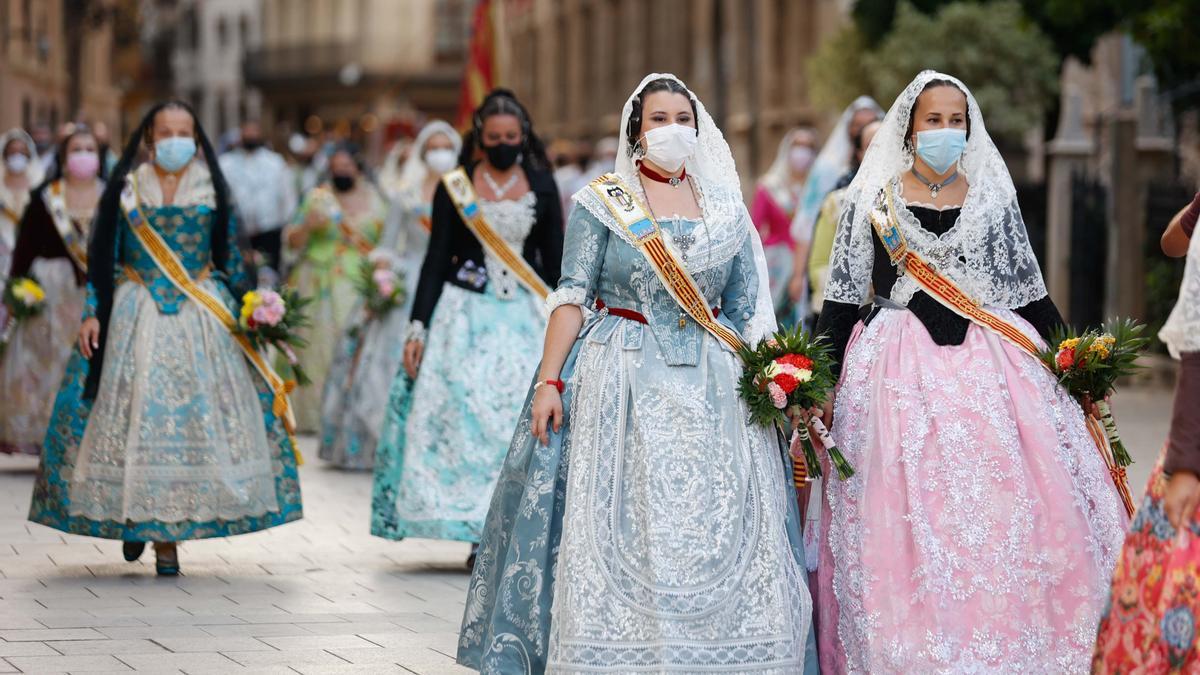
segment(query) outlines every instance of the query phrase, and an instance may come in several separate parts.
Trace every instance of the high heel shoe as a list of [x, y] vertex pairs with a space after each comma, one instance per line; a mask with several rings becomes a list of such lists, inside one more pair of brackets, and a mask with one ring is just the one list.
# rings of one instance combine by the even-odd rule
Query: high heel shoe
[[124, 559], [128, 562], [134, 562], [138, 560], [145, 550], [146, 542], [142, 541], [125, 541], [123, 544], [123, 553]]
[[179, 574], [179, 567], [177, 546], [175, 542], [155, 542], [154, 547], [156, 558], [156, 571], [159, 576], [175, 576]]

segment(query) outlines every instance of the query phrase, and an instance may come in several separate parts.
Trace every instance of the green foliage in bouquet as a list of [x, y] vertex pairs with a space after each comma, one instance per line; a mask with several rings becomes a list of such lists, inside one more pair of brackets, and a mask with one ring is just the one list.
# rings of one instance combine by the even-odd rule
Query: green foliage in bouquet
[[1113, 453], [1114, 461], [1120, 466], [1129, 466], [1133, 461], [1117, 433], [1115, 422], [1105, 397], [1115, 389], [1116, 381], [1141, 369], [1137, 362], [1139, 356], [1149, 346], [1150, 338], [1143, 335], [1146, 327], [1130, 319], [1118, 319], [1107, 322], [1100, 330], [1091, 329], [1079, 334], [1061, 327], [1052, 333], [1050, 347], [1040, 352], [1040, 358], [1055, 375], [1062, 386], [1073, 396], [1080, 399], [1088, 397], [1096, 403]]

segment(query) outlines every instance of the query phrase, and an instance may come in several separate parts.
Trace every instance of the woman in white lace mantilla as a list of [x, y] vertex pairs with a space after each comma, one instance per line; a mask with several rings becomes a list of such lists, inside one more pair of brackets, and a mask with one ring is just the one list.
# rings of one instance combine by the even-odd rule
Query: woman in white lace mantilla
[[[443, 181], [433, 196], [431, 236], [415, 293], [404, 355], [404, 370], [394, 379], [376, 458], [371, 533], [390, 539], [417, 537], [479, 542], [492, 491], [537, 358], [537, 346], [546, 326], [539, 298], [518, 280], [518, 274], [486, 248], [463, 220]], [[522, 259], [545, 284], [553, 284], [559, 276], [563, 234], [560, 200], [544, 151], [524, 107], [505, 89], [490, 93], [474, 115], [473, 129], [464, 140], [460, 162], [473, 183], [479, 211], [496, 236]]]
[[[987, 132], [979, 105], [962, 82], [947, 75], [926, 70], [905, 89], [886, 116], [844, 198], [819, 329], [831, 336], [842, 373], [833, 412], [833, 435], [857, 474], [845, 481], [828, 481], [818, 588], [821, 661], [826, 672], [881, 673], [1086, 672], [1106, 589], [1127, 520], [1105, 463], [1086, 429], [1083, 410], [1034, 356], [989, 329], [965, 319], [918, 285], [903, 263], [895, 267], [883, 242], [902, 242], [982, 306], [1038, 346], [1061, 319], [1047, 292], [1028, 240], [1010, 174]], [[864, 322], [857, 320], [873, 286], [873, 307]]]
[[[816, 672], [815, 645], [809, 641], [812, 607], [804, 576], [796, 505], [787, 462], [771, 430], [750, 425], [736, 386], [742, 368], [737, 356], [681, 310], [624, 228], [613, 219], [598, 192], [589, 187], [577, 193], [568, 224], [562, 279], [547, 303], [552, 312], [537, 383], [531, 391], [497, 485], [467, 600], [458, 653], [459, 662], [487, 673], [713, 672], [780, 673]], [[776, 328], [761, 243], [745, 208], [730, 150], [702, 103], [673, 75], [646, 76], [624, 107], [616, 175], [654, 214], [669, 248], [692, 276], [721, 323], [755, 342]]]

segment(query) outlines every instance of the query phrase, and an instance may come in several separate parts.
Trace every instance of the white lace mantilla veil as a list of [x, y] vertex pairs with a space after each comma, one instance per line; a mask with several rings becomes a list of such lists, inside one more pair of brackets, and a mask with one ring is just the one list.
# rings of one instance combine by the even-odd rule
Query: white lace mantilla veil
[[1165, 324], [1159, 333], [1159, 337], [1167, 346], [1172, 357], [1179, 359], [1182, 353], [1200, 351], [1200, 236], [1193, 236], [1190, 241], [1183, 278], [1176, 303]]
[[814, 227], [825, 199], [851, 167], [853, 146], [853, 141], [849, 133], [849, 126], [855, 114], [862, 110], [871, 110], [880, 116], [884, 112], [877, 102], [869, 96], [864, 95], [858, 97], [844, 109], [812, 163], [808, 176], [801, 191], [791, 226], [791, 235], [797, 242], [811, 239]]
[[[862, 305], [868, 298], [874, 254], [871, 211], [881, 209], [885, 189], [893, 192], [900, 229], [912, 249], [936, 265], [937, 269], [984, 306], [1014, 310], [1048, 295], [1040, 268], [1030, 245], [1011, 176], [1001, 156], [987, 132], [979, 105], [967, 87], [955, 77], [933, 71], [923, 71], [903, 90], [887, 114], [868, 149], [856, 177], [848, 187], [832, 253], [825, 300]], [[957, 168], [970, 185], [958, 221], [941, 238], [922, 228], [914, 215], [905, 208], [900, 185], [901, 174], [913, 166], [913, 153], [905, 147], [905, 134], [914, 104], [930, 80], [949, 80], [967, 96], [970, 127], [968, 142]], [[907, 304], [918, 287], [908, 275], [899, 275], [890, 298], [900, 304]]]
[[[688, 176], [695, 181], [708, 236], [699, 239], [689, 251], [688, 270], [693, 274], [724, 264], [740, 251], [746, 236], [752, 237], [758, 285], [755, 311], [743, 330], [743, 338], [753, 345], [773, 334], [777, 327], [770, 291], [766, 261], [760, 237], [751, 223], [741, 192], [741, 184], [731, 151], [723, 135], [699, 98], [688, 88], [689, 94], [696, 104], [698, 143], [694, 154], [684, 162]], [[686, 89], [683, 81], [671, 74], [651, 73], [641, 81], [624, 104], [618, 130], [618, 148], [614, 171], [645, 200], [626, 131], [636, 96], [651, 82], [662, 79], [674, 80]], [[573, 195], [573, 200], [585, 208], [624, 240], [632, 244], [624, 228], [618, 225], [589, 187]], [[668, 245], [674, 247], [667, 235]]]
[[462, 141], [458, 132], [448, 123], [442, 120], [432, 120], [425, 124], [409, 147], [409, 154], [404, 163], [399, 170], [394, 184], [402, 191], [420, 189], [428, 173], [428, 168], [423, 159], [427, 144], [432, 136], [441, 133], [448, 137], [453, 145], [453, 149], [456, 156], [460, 153]]

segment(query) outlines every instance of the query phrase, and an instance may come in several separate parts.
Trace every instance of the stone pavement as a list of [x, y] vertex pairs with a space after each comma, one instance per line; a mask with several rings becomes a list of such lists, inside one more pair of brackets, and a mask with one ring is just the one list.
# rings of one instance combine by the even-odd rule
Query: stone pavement
[[[301, 441], [310, 463], [301, 469], [305, 504], [305, 520], [264, 532], [227, 539], [187, 542], [179, 548], [184, 577], [156, 579], [150, 549], [139, 564], [123, 562], [119, 543], [65, 534], [25, 521], [36, 460], [0, 456], [0, 666], [0, 673], [108, 672], [183, 673], [468, 673], [452, 663], [468, 578], [463, 565], [469, 548], [464, 544], [418, 540], [388, 542], [368, 535], [371, 474], [331, 470], [317, 461], [313, 440]], [[1135, 496], [1139, 494], [1167, 431], [1171, 393], [1162, 389], [1132, 389], [1119, 394], [1113, 406], [1136, 463], [1130, 472]]]
[[0, 671], [50, 674], [55, 672], [236, 673], [470, 673], [453, 662], [468, 580], [465, 567], [468, 545], [427, 540], [387, 541], [368, 535], [371, 475], [327, 469], [316, 457], [314, 440], [300, 441], [308, 462], [301, 470], [306, 518], [279, 528], [233, 538], [187, 542], [179, 546], [183, 577], [157, 579], [149, 547], [140, 563], [125, 563], [118, 542], [65, 534], [25, 521], [36, 462], [32, 458], [0, 456]]

